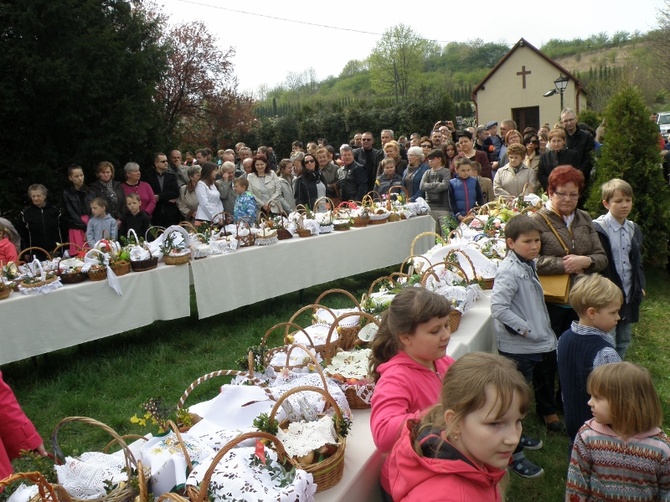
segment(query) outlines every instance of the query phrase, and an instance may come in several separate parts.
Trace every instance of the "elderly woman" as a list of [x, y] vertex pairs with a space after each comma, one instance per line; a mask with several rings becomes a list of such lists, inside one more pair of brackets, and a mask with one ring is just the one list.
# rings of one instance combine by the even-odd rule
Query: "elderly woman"
[[[253, 157], [251, 172], [247, 176], [249, 183], [249, 189], [254, 196], [257, 207], [268, 213], [272, 212], [279, 213], [281, 210], [281, 184], [276, 174], [268, 168], [267, 158], [260, 153]], [[315, 157], [311, 156], [315, 163], [316, 163]]]
[[220, 221], [223, 210], [223, 204], [221, 200], [219, 191], [215, 183], [218, 169], [218, 166], [212, 162], [204, 162], [201, 169], [200, 178], [196, 185], [195, 191], [198, 202], [198, 206], [195, 215], [196, 222], [202, 222], [217, 223]]
[[526, 148], [520, 144], [514, 143], [509, 146], [505, 154], [508, 158], [508, 162], [496, 172], [493, 183], [493, 191], [495, 197], [517, 197], [521, 195], [525, 195], [536, 191], [537, 183], [536, 173], [523, 163], [526, 153]]
[[197, 165], [192, 165], [187, 170], [187, 174], [189, 181], [187, 184], [180, 187], [180, 194], [177, 200], [177, 206], [184, 220], [191, 222], [194, 221], [198, 206], [198, 198], [196, 192], [196, 187], [199, 180], [200, 180], [202, 167]]
[[[403, 174], [407, 166], [407, 161], [401, 158], [400, 153], [400, 146], [398, 142], [391, 140], [384, 145], [383, 149], [385, 158], [390, 158], [394, 160], [395, 164], [395, 169], [397, 174], [402, 177]], [[377, 176], [383, 174], [384, 170], [381, 161], [378, 166]]]
[[579, 156], [577, 152], [566, 149], [566, 134], [564, 129], [554, 129], [548, 134], [549, 142], [549, 149], [541, 154], [538, 169], [538, 179], [541, 185], [546, 191], [548, 187], [548, 179], [552, 171], [556, 166], [563, 165], [569, 165], [574, 167], [578, 165]]
[[[539, 276], [546, 275], [570, 274], [572, 282], [578, 274], [588, 274], [604, 270], [607, 265], [607, 258], [591, 219], [585, 211], [577, 209], [577, 204], [585, 183], [583, 174], [578, 170], [570, 166], [563, 165], [555, 168], [548, 177], [548, 192], [549, 199], [545, 206], [532, 216], [541, 232], [541, 253], [537, 262], [537, 272]], [[543, 416], [548, 429], [552, 431], [562, 431], [562, 425], [556, 415], [556, 401], [554, 397], [554, 386], [556, 371], [556, 359], [554, 351], [549, 358], [545, 357], [541, 366], [541, 371], [536, 373], [534, 381], [538, 396], [543, 396], [537, 407]], [[546, 303], [551, 322], [551, 326], [557, 338], [571, 326], [572, 322], [579, 318], [569, 304]]]
[[509, 161], [508, 157], [507, 152], [508, 147], [513, 144], [522, 144], [522, 135], [517, 129], [512, 129], [506, 133], [504, 140], [505, 147], [502, 152], [498, 165], [501, 167], [506, 165]]
[[124, 167], [124, 171], [126, 179], [122, 184], [122, 188], [125, 196], [131, 193], [135, 193], [139, 195], [141, 203], [140, 210], [145, 211], [151, 218], [156, 205], [156, 199], [153, 190], [149, 184], [140, 180], [141, 177], [140, 168], [138, 164], [134, 162], [129, 162]]
[[418, 146], [412, 146], [407, 150], [408, 161], [408, 165], [403, 174], [403, 185], [407, 190], [411, 201], [415, 201], [419, 197], [425, 198], [425, 194], [420, 188], [421, 181], [424, 173], [430, 168], [424, 161], [424, 155], [421, 148]]
[[101, 197], [107, 200], [107, 211], [111, 216], [117, 220], [117, 224], [120, 224], [122, 213], [125, 209], [125, 194], [121, 182], [114, 180], [115, 170], [113, 164], [107, 161], [102, 161], [97, 165], [96, 170], [97, 181], [94, 182], [88, 187], [94, 192], [96, 197]]

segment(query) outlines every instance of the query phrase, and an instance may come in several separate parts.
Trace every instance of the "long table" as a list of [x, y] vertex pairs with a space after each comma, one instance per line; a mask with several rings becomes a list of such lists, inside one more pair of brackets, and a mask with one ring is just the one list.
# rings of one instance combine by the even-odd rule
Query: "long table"
[[[317, 494], [315, 498], [317, 502], [350, 502], [357, 501], [376, 502], [381, 501], [379, 478], [385, 455], [375, 448], [370, 429], [370, 409], [366, 410], [353, 410], [353, 424], [347, 440], [345, 455], [345, 466], [342, 480], [336, 486]], [[465, 314], [457, 331], [452, 335], [447, 351], [450, 356], [457, 359], [467, 353], [476, 351], [497, 352], [493, 327], [493, 321], [490, 314], [490, 292], [485, 292], [484, 297], [477, 301], [477, 305]]]
[[[421, 216], [405, 220], [304, 238], [295, 237], [267, 247], [254, 246], [240, 249], [227, 255], [211, 256], [204, 260], [198, 260], [191, 263], [199, 317], [204, 318], [315, 285], [368, 271], [399, 264], [408, 257], [411, 243], [418, 234], [428, 231], [434, 231], [435, 221], [429, 216]], [[425, 253], [433, 244], [434, 240], [420, 238], [415, 245], [415, 254]]]
[[[119, 296], [104, 282], [87, 282], [67, 286], [45, 295], [34, 296], [12, 293], [9, 298], [0, 302], [0, 365], [92, 341], [151, 324], [157, 320], [170, 320], [190, 316], [190, 272], [192, 276], [200, 319], [301, 289], [340, 278], [401, 263], [409, 254], [411, 243], [419, 233], [434, 230], [434, 220], [428, 215], [407, 220], [324, 235], [286, 240], [271, 246], [246, 248], [227, 254], [190, 262], [190, 266], [166, 266], [161, 263], [156, 270], [128, 274], [119, 278], [124, 296]], [[435, 242], [426, 238], [416, 241], [415, 254], [424, 252]]]
[[190, 315], [188, 267], [161, 265], [156, 269], [139, 273], [131, 273], [118, 278], [123, 294], [119, 296], [103, 281], [68, 285], [50, 293], [37, 296], [30, 296], [14, 293], [0, 303], [0, 365], [99, 339], [150, 324], [156, 320], [172, 320]]

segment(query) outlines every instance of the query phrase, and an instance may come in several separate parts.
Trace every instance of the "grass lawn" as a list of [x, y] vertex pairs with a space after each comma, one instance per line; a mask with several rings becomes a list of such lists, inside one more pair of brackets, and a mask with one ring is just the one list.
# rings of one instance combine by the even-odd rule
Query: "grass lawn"
[[[312, 301], [323, 291], [331, 287], [344, 288], [359, 297], [377, 277], [388, 274], [389, 270], [383, 269], [307, 289], [300, 304], [298, 292], [200, 321], [194, 315], [189, 319], [155, 323], [148, 327], [40, 357], [37, 364], [29, 360], [2, 366], [3, 377], [15, 391], [24, 409], [34, 422], [50, 449], [51, 432], [61, 418], [73, 415], [89, 416], [106, 423], [122, 434], [148, 432], [129, 421], [131, 416], [142, 413], [141, 404], [150, 397], [157, 397], [170, 404], [176, 404], [184, 389], [200, 375], [219, 369], [237, 369], [236, 360], [244, 356], [247, 347], [258, 343], [268, 328], [289, 318], [299, 307]], [[665, 270], [649, 270], [648, 275], [648, 299], [643, 305], [642, 319], [634, 331], [634, 340], [628, 355], [629, 360], [646, 366], [652, 372], [663, 404], [664, 417], [670, 417], [670, 340], [664, 329], [670, 325], [670, 284]], [[531, 414], [523, 424], [532, 436], [542, 438], [545, 444], [543, 450], [528, 452], [527, 456], [545, 469], [545, 476], [535, 480], [524, 480], [516, 476], [509, 477], [506, 501], [562, 501], [568, 457], [568, 439], [548, 434], [535, 416]], [[59, 433], [59, 442], [66, 453], [98, 449], [108, 442], [107, 434], [89, 426], [67, 424]], [[211, 397], [223, 380], [215, 379], [200, 386], [189, 398], [187, 404]], [[342, 306], [343, 297], [331, 297], [330, 306]]]

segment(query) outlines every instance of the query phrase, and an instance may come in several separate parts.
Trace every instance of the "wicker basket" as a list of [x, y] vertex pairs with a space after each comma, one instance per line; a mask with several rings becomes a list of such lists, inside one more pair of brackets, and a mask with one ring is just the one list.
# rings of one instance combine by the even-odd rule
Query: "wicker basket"
[[356, 326], [341, 326], [341, 321], [347, 318], [356, 316], [363, 317], [364, 313], [359, 302], [352, 294], [345, 290], [341, 289], [328, 289], [316, 298], [315, 304], [323, 304], [322, 300], [329, 295], [338, 294], [343, 295], [353, 302], [353, 307], [358, 311], [354, 312], [343, 313], [331, 323], [331, 329], [334, 326], [338, 334], [338, 346], [344, 350], [348, 350], [352, 349], [358, 340], [357, 336], [362, 326], [362, 319], [360, 319]]
[[[47, 261], [48, 260], [52, 260], [52, 256], [49, 252], [44, 249], [40, 247], [34, 246], [23, 249], [18, 255], [18, 265], [21, 265], [27, 263], [23, 261], [22, 262], [21, 257], [24, 255], [29, 251], [30, 251], [34, 250], [39, 251], [45, 255]], [[28, 255], [31, 256], [33, 255]]]
[[[294, 345], [294, 337], [297, 332], [301, 331], [308, 341], [308, 346], [314, 349], [320, 356], [324, 360], [332, 356], [337, 352], [338, 346], [330, 341], [332, 335], [329, 333], [326, 344], [315, 346], [312, 338], [304, 328], [292, 321], [287, 321], [276, 324], [267, 330], [260, 342], [260, 346], [267, 347], [268, 341], [272, 334], [279, 330], [283, 331], [283, 344], [267, 351], [264, 357], [264, 362], [266, 366], [270, 365], [272, 359], [277, 352], [287, 351], [289, 346]], [[281, 370], [285, 365], [271, 365], [277, 371]], [[300, 365], [293, 365], [293, 367], [305, 367], [308, 363]], [[308, 305], [307, 307], [311, 308], [315, 305]], [[302, 309], [297, 312], [301, 313], [304, 309]], [[291, 328], [295, 331], [290, 332]]]
[[[175, 494], [165, 494], [162, 500], [168, 500], [174, 502], [204, 502], [209, 500], [209, 485], [213, 474], [218, 464], [228, 452], [240, 443], [249, 439], [256, 438], [262, 439], [266, 443], [272, 443], [277, 454], [279, 462], [283, 464], [287, 463], [296, 468], [305, 469], [297, 461], [288, 456], [283, 445], [280, 440], [273, 435], [263, 432], [258, 431], [245, 433], [238, 436], [230, 441], [222, 448], [218, 451], [204, 475], [199, 487], [187, 485], [186, 490], [187, 499]], [[157, 502], [161, 500], [160, 497]]]
[[[339, 340], [333, 341], [333, 332], [332, 328], [328, 333], [325, 344], [315, 345], [309, 334], [305, 333], [311, 345], [319, 354], [323, 360], [327, 361], [334, 356], [339, 346]], [[290, 342], [288, 339], [290, 325], [299, 326], [297, 321], [301, 314], [309, 310], [312, 310], [314, 314], [318, 309], [323, 309], [330, 313], [333, 319], [337, 318], [330, 308], [317, 304], [309, 304], [296, 311], [285, 325], [285, 343]]]
[[17, 481], [27, 481], [37, 486], [38, 490], [38, 495], [30, 499], [29, 502], [70, 502], [71, 498], [64, 492], [65, 497], [59, 497], [56, 492], [55, 487], [49, 483], [42, 473], [35, 471], [36, 472], [16, 473], [12, 474], [4, 479], [0, 480], [0, 492], [2, 492], [4, 488]]
[[367, 409], [371, 407], [371, 404], [362, 399], [359, 395], [357, 387], [364, 387], [367, 392], [373, 392], [375, 384], [371, 382], [364, 382], [366, 383], [354, 384], [342, 384], [347, 401], [351, 409]]
[[114, 272], [117, 277], [125, 275], [129, 273], [131, 269], [131, 263], [128, 261], [122, 260], [110, 265], [111, 270]]
[[[79, 499], [75, 497], [69, 496], [72, 502], [114, 502], [125, 502], [132, 501], [138, 494], [141, 500], [146, 500], [147, 490], [146, 484], [150, 475], [149, 469], [144, 469], [136, 459], [123, 438], [109, 426], [92, 418], [77, 416], [63, 418], [55, 427], [52, 433], [52, 446], [56, 460], [62, 462], [66, 458], [58, 443], [58, 433], [65, 424], [79, 422], [97, 427], [111, 435], [115, 442], [119, 444], [123, 453], [126, 466], [125, 470], [128, 474], [128, 482], [119, 484], [111, 489], [106, 495], [93, 499]], [[66, 492], [62, 487], [58, 487], [62, 494]], [[64, 501], [60, 495], [57, 500]]]
[[5, 299], [8, 298], [11, 293], [12, 289], [11, 288], [4, 285], [0, 285], [0, 301]]
[[296, 231], [300, 238], [301, 237], [309, 237], [313, 235], [311, 231], [311, 230], [303, 228], [297, 228], [297, 230]]
[[[73, 284], [80, 283], [84, 281], [88, 278], [88, 275], [80, 270], [66, 273], [61, 270], [62, 258], [58, 263], [58, 268], [57, 272], [63, 284]], [[68, 244], [62, 244], [60, 246], [70, 245]]]
[[247, 372], [236, 370], [217, 370], [203, 375], [190, 384], [183, 393], [177, 404], [177, 410], [182, 410], [187, 399], [194, 389], [204, 382], [215, 377], [226, 376], [243, 376], [247, 378], [256, 385], [262, 388], [271, 399], [275, 400], [272, 394], [265, 384], [253, 376], [252, 372]]
[[104, 265], [100, 265], [95, 268], [91, 268], [87, 273], [89, 280], [94, 281], [104, 281], [107, 277], [107, 270]]
[[436, 244], [444, 245], [449, 242], [437, 233], [430, 231], [426, 231], [428, 232], [423, 232], [417, 235], [413, 240], [410, 246], [410, 255], [416, 255], [415, 251], [415, 247], [417, 243], [421, 238], [426, 237], [433, 237]]
[[189, 262], [192, 254], [189, 252], [179, 255], [164, 255], [163, 260], [166, 265], [181, 265], [185, 264]]
[[[254, 222], [247, 218], [240, 218], [237, 223], [236, 228], [236, 238], [238, 242], [238, 247], [250, 247], [254, 245], [256, 237], [252, 230], [253, 225], [254, 227]], [[240, 235], [240, 230], [247, 229], [248, 233], [245, 235]]]
[[[311, 473], [317, 486], [317, 493], [328, 489], [336, 485], [342, 478], [344, 470], [344, 460], [346, 444], [346, 439], [341, 435], [339, 430], [337, 430], [338, 447], [336, 453], [320, 462], [309, 464], [303, 464], [296, 461], [297, 467]], [[332, 406], [338, 419], [342, 421], [342, 413], [336, 402], [328, 392], [316, 387], [305, 386], [303, 387], [296, 387], [288, 391], [277, 400], [270, 413], [270, 418], [274, 419], [278, 410], [281, 405], [289, 396], [302, 392], [315, 392], [320, 394], [325, 398], [326, 402]], [[288, 426], [288, 421], [280, 423], [280, 427], [284, 428]]]
[[153, 256], [148, 259], [144, 260], [133, 261], [131, 260], [130, 264], [133, 272], [139, 272], [151, 270], [157, 268], [158, 262], [158, 258]]
[[448, 320], [450, 331], [452, 334], [457, 331], [460, 325], [461, 320], [462, 316], [462, 313], [454, 308], [453, 307], [448, 315]]

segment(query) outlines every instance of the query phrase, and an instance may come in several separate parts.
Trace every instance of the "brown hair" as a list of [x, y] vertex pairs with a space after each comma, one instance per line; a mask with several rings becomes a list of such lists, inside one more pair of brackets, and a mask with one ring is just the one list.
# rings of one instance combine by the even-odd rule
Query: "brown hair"
[[112, 178], [114, 178], [115, 174], [115, 169], [112, 163], [108, 161], [102, 161], [97, 165], [96, 170], [96, 175], [99, 175], [104, 169], [108, 168], [111, 170]]
[[611, 426], [618, 434], [627, 438], [633, 435], [648, 431], [662, 425], [663, 415], [660, 401], [652, 380], [650, 373], [646, 368], [627, 362], [620, 362], [601, 365], [593, 369], [587, 380], [587, 391], [590, 395], [606, 399], [610, 405]]
[[237, 179], [236, 177], [233, 183], [241, 186], [246, 189], [247, 189], [249, 185], [248, 180], [246, 177], [238, 177]]
[[526, 147], [521, 144], [516, 143], [509, 145], [507, 148], [507, 152], [508, 156], [511, 155], [518, 155], [522, 157], [522, 159], [526, 157], [527, 152]]
[[401, 349], [400, 335], [406, 335], [413, 336], [418, 326], [435, 318], [446, 317], [452, 311], [449, 303], [444, 297], [423, 288], [409, 287], [404, 289], [394, 297], [388, 309], [383, 313], [379, 329], [372, 343], [369, 369], [372, 379], [376, 382], [380, 376], [377, 370], [379, 365], [388, 361]]

